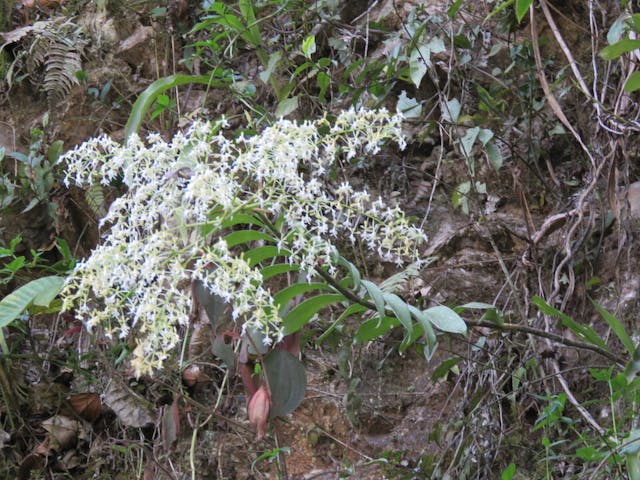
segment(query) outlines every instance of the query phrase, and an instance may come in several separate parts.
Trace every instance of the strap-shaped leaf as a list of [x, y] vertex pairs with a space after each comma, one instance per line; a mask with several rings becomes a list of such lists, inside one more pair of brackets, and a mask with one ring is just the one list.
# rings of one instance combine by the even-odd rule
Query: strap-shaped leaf
[[263, 240], [273, 243], [277, 242], [273, 237], [263, 232], [256, 230], [238, 230], [233, 232], [232, 232], [225, 236], [224, 239], [227, 244], [229, 248], [252, 241]]
[[400, 323], [396, 317], [387, 316], [380, 318], [376, 317], [372, 318], [361, 324], [354, 337], [357, 342], [362, 343], [373, 340], [384, 335], [400, 324]]
[[59, 276], [49, 276], [34, 280], [19, 288], [4, 298], [0, 302], [0, 329], [13, 321], [26, 309], [32, 304], [47, 307], [55, 297], [59, 294], [63, 287], [65, 279]]
[[239, 212], [235, 214], [230, 218], [226, 220], [221, 225], [226, 228], [241, 224], [254, 225], [261, 228], [266, 228], [265, 224], [254, 216], [249, 214]]
[[286, 335], [294, 333], [298, 331], [307, 324], [316, 313], [330, 304], [334, 304], [346, 300], [343, 294], [323, 294], [308, 299], [298, 305], [285, 316], [283, 321], [284, 327], [284, 334]]
[[338, 264], [346, 268], [349, 272], [352, 278], [353, 282], [353, 289], [359, 289], [361, 282], [361, 276], [359, 271], [355, 265], [340, 255], [338, 258]]
[[437, 339], [431, 323], [427, 315], [422, 311], [412, 305], [407, 305], [412, 315], [423, 329], [425, 336], [426, 334], [427, 345], [429, 349], [433, 349], [437, 343]]
[[606, 321], [625, 347], [630, 355], [633, 356], [636, 349], [635, 345], [621, 321], [616, 317], [610, 313], [592, 299], [590, 299], [592, 303], [597, 310]]
[[424, 310], [423, 312], [435, 327], [442, 331], [453, 333], [466, 334], [467, 330], [466, 324], [464, 321], [455, 311], [448, 307], [444, 306], [437, 306]]
[[129, 117], [125, 127], [125, 142], [133, 133], [137, 132], [143, 121], [146, 114], [158, 96], [167, 90], [181, 85], [197, 83], [206, 85], [215, 88], [225, 88], [229, 83], [229, 76], [224, 74], [221, 70], [216, 69], [210, 75], [189, 75], [177, 74], [161, 78], [155, 81], [144, 90], [138, 97], [133, 106]]
[[570, 317], [551, 306], [544, 300], [535, 295], [530, 301], [537, 306], [542, 313], [556, 317], [560, 319], [563, 325], [571, 330], [582, 339], [587, 341], [608, 351], [608, 347], [605, 343], [591, 327], [579, 324]]
[[344, 310], [344, 311], [333, 323], [330, 327], [325, 330], [317, 339], [316, 344], [320, 344], [326, 338], [348, 317], [352, 315], [358, 314], [369, 310], [368, 308], [363, 306], [359, 304], [353, 304]]
[[274, 295], [274, 303], [281, 308], [294, 298], [299, 295], [313, 291], [325, 289], [328, 286], [324, 283], [313, 282], [315, 283], [297, 283], [284, 288]]
[[413, 328], [410, 311], [406, 303], [400, 297], [395, 294], [391, 293], [383, 293], [383, 297], [385, 301], [394, 313], [398, 319], [405, 328], [407, 335], [411, 335]]
[[269, 279], [280, 274], [296, 271], [299, 271], [299, 265], [292, 265], [285, 263], [280, 264], [270, 265], [262, 268], [261, 273], [264, 281]]
[[377, 311], [380, 318], [382, 318], [386, 315], [385, 308], [386, 303], [384, 299], [383, 293], [377, 285], [370, 281], [366, 280], [362, 280], [361, 283], [365, 288], [368, 294], [374, 302], [376, 306]]
[[273, 245], [267, 245], [265, 246], [257, 247], [246, 252], [244, 252], [244, 257], [247, 261], [250, 266], [253, 267], [265, 260], [275, 258], [281, 256], [289, 256], [292, 254], [286, 250], [282, 250]]

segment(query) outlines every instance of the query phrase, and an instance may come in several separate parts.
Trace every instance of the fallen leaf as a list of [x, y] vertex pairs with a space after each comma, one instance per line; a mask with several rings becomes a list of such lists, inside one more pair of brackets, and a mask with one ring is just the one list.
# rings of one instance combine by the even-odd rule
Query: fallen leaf
[[104, 402], [108, 407], [112, 409], [122, 423], [127, 426], [140, 428], [155, 423], [155, 416], [151, 410], [150, 405], [145, 399], [135, 394], [125, 387], [113, 382], [104, 395]]

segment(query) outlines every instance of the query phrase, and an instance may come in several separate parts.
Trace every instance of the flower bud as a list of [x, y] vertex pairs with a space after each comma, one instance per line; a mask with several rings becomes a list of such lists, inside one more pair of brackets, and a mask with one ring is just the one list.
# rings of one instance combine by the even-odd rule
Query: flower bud
[[265, 434], [265, 430], [269, 414], [271, 400], [270, 399], [270, 395], [266, 386], [262, 385], [252, 396], [248, 405], [248, 414], [249, 420], [257, 429], [257, 435], [256, 440], [259, 440], [263, 438]]

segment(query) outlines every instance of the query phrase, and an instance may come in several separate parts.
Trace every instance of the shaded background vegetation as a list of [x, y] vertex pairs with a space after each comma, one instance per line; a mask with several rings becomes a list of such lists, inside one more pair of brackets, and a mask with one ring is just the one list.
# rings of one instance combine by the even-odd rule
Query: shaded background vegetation
[[[194, 118], [227, 116], [236, 134], [258, 132], [280, 116], [301, 120], [334, 114], [352, 106], [403, 111], [409, 144], [405, 151], [391, 149], [344, 164], [334, 174], [402, 206], [430, 236], [423, 256], [430, 264], [402, 283], [401, 297], [420, 307], [473, 304], [459, 310], [470, 328], [468, 336], [444, 338], [433, 360], [425, 361], [420, 341], [400, 357], [401, 327], [375, 339], [354, 339], [360, 326], [354, 322], [323, 336], [340, 312], [327, 311], [304, 332], [302, 357], [309, 377], [307, 396], [301, 407], [258, 443], [246, 419], [246, 399], [238, 379], [222, 382], [226, 366], [212, 350], [209, 333], [190, 332], [204, 376], [184, 379], [178, 357], [158, 377], [135, 380], [127, 367], [128, 343], [113, 344], [87, 334], [73, 317], [35, 309], [3, 328], [7, 346], [0, 363], [2, 476], [13, 477], [78, 478], [339, 478], [635, 478], [637, 386], [634, 361], [640, 276], [636, 254], [640, 195], [637, 160], [638, 102], [632, 85], [637, 50], [633, 44], [604, 59], [598, 52], [638, 31], [631, 2], [464, 2], [361, 1], [168, 2], [0, 2], [0, 113], [2, 292], [4, 296], [32, 279], [53, 273], [64, 274], [99, 242], [98, 220], [122, 189], [120, 185], [83, 191], [62, 187], [59, 154], [100, 132], [123, 141], [135, 100], [154, 81], [174, 75], [205, 75], [216, 82], [187, 82], [158, 94], [141, 120], [140, 133], [158, 131], [167, 139]], [[345, 253], [370, 278], [382, 280], [397, 270], [367, 257], [345, 243]]]

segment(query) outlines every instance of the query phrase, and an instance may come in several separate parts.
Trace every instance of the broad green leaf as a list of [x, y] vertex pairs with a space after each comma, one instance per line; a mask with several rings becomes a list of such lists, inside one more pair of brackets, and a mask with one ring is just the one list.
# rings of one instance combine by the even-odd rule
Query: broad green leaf
[[273, 296], [274, 304], [282, 308], [290, 301], [297, 296], [306, 293], [325, 289], [328, 286], [324, 283], [296, 283], [284, 288]]
[[299, 265], [291, 265], [287, 263], [282, 263], [280, 264], [270, 265], [262, 268], [261, 273], [264, 281], [269, 279], [280, 274], [297, 271], [299, 271]]
[[395, 317], [386, 316], [381, 319], [377, 317], [368, 320], [362, 324], [360, 326], [354, 337], [357, 342], [362, 343], [381, 337], [400, 324], [397, 318]]
[[246, 243], [252, 241], [261, 240], [265, 240], [272, 243], [277, 243], [277, 240], [271, 236], [263, 232], [255, 230], [239, 230], [230, 233], [224, 237], [225, 241], [230, 248], [240, 244]]
[[193, 291], [197, 301], [204, 309], [213, 327], [214, 327], [225, 320], [225, 315], [229, 314], [227, 309], [228, 305], [222, 297], [209, 291], [199, 279], [193, 282]]
[[186, 75], [178, 74], [160, 78], [147, 87], [138, 97], [133, 106], [127, 122], [125, 126], [125, 142], [134, 133], [138, 131], [143, 121], [145, 116], [158, 96], [170, 89], [179, 86], [192, 83], [203, 84], [215, 88], [225, 88], [229, 83], [228, 78], [223, 77], [220, 70], [216, 69], [210, 75]]
[[63, 287], [65, 278], [57, 276], [49, 276], [34, 280], [17, 289], [5, 297], [0, 301], [0, 328], [5, 327], [17, 318], [25, 310], [32, 304], [45, 307], [49, 305], [54, 298], [59, 294]]
[[277, 118], [285, 117], [290, 114], [298, 108], [298, 95], [290, 98], [286, 98], [280, 101], [276, 109], [275, 116]]
[[627, 20], [629, 20], [628, 14], [625, 13], [617, 18], [613, 23], [609, 29], [607, 36], [607, 43], [610, 45], [614, 44], [620, 40], [621, 40], [623, 34], [628, 28]]
[[281, 51], [278, 50], [270, 54], [267, 66], [264, 71], [259, 73], [259, 77], [265, 84], [269, 84], [270, 79], [277, 67], [281, 59], [282, 55]]
[[434, 348], [437, 343], [437, 339], [431, 323], [427, 315], [422, 311], [412, 305], [408, 305], [409, 310], [412, 315], [420, 325], [427, 339], [427, 344], [430, 348]]
[[304, 301], [287, 313], [283, 320], [284, 330], [283, 334], [288, 335], [297, 332], [302, 328], [322, 309], [329, 305], [337, 303], [346, 299], [343, 294], [323, 294], [308, 299]]
[[316, 52], [316, 46], [315, 35], [309, 35], [303, 40], [301, 50], [303, 54], [306, 58], [311, 59], [312, 55]]
[[579, 324], [570, 317], [551, 306], [541, 298], [535, 295], [530, 302], [537, 306], [542, 313], [556, 317], [560, 319], [562, 324], [571, 330], [582, 339], [587, 341], [603, 349], [608, 350], [607, 346], [605, 343], [591, 327]]
[[285, 416], [294, 411], [304, 399], [306, 391], [306, 373], [303, 365], [297, 358], [286, 351], [279, 349], [275, 349], [265, 356], [263, 362], [268, 380], [271, 393], [271, 406], [269, 416], [272, 418]]
[[422, 106], [420, 102], [413, 98], [407, 96], [406, 91], [402, 90], [398, 98], [396, 107], [396, 111], [401, 114], [408, 119], [412, 119], [419, 118], [422, 112]]
[[636, 347], [621, 321], [616, 317], [603, 308], [596, 302], [592, 299], [590, 299], [591, 302], [596, 309], [606, 321], [625, 347], [630, 355], [633, 356]]
[[493, 141], [489, 141], [485, 146], [485, 150], [487, 154], [488, 159], [495, 171], [499, 171], [503, 164], [503, 159], [501, 151]]
[[379, 287], [372, 282], [367, 280], [362, 280], [361, 283], [365, 288], [368, 294], [374, 302], [380, 318], [382, 318], [386, 315], [385, 308], [385, 301], [383, 296], [383, 292], [379, 288]]
[[520, 23], [528, 11], [532, 3], [532, 0], [515, 0], [515, 9], [517, 21]]
[[624, 87], [624, 91], [628, 93], [631, 93], [640, 89], [640, 72], [636, 71], [631, 74], [631, 75], [627, 80]]
[[276, 247], [278, 246], [270, 245], [265, 246], [257, 247], [248, 251], [244, 252], [243, 256], [247, 261], [250, 266], [253, 267], [257, 265], [261, 262], [265, 260], [275, 258], [281, 256], [289, 256], [292, 254], [286, 250], [281, 250]]
[[471, 157], [472, 151], [473, 146], [480, 132], [480, 127], [474, 127], [472, 128], [468, 128], [464, 136], [460, 138], [460, 142], [462, 149], [462, 153], [467, 157]]
[[635, 50], [640, 48], [640, 39], [624, 39], [609, 46], [602, 49], [598, 54], [605, 60], [613, 60], [619, 57], [625, 53]]
[[442, 117], [444, 121], [452, 123], [456, 123], [457, 122], [461, 112], [461, 105], [458, 99], [454, 98], [445, 102], [442, 111]]
[[516, 466], [514, 463], [510, 463], [506, 469], [502, 472], [501, 476], [501, 480], [511, 480], [513, 479], [516, 472]]
[[383, 297], [386, 303], [391, 309], [404, 327], [408, 335], [411, 335], [413, 328], [410, 311], [407, 304], [400, 297], [395, 294], [391, 293], [383, 293]]
[[455, 311], [448, 307], [444, 306], [437, 306], [424, 310], [423, 312], [428, 318], [431, 323], [437, 328], [442, 331], [453, 333], [466, 334], [467, 328], [466, 324], [460, 316]]

